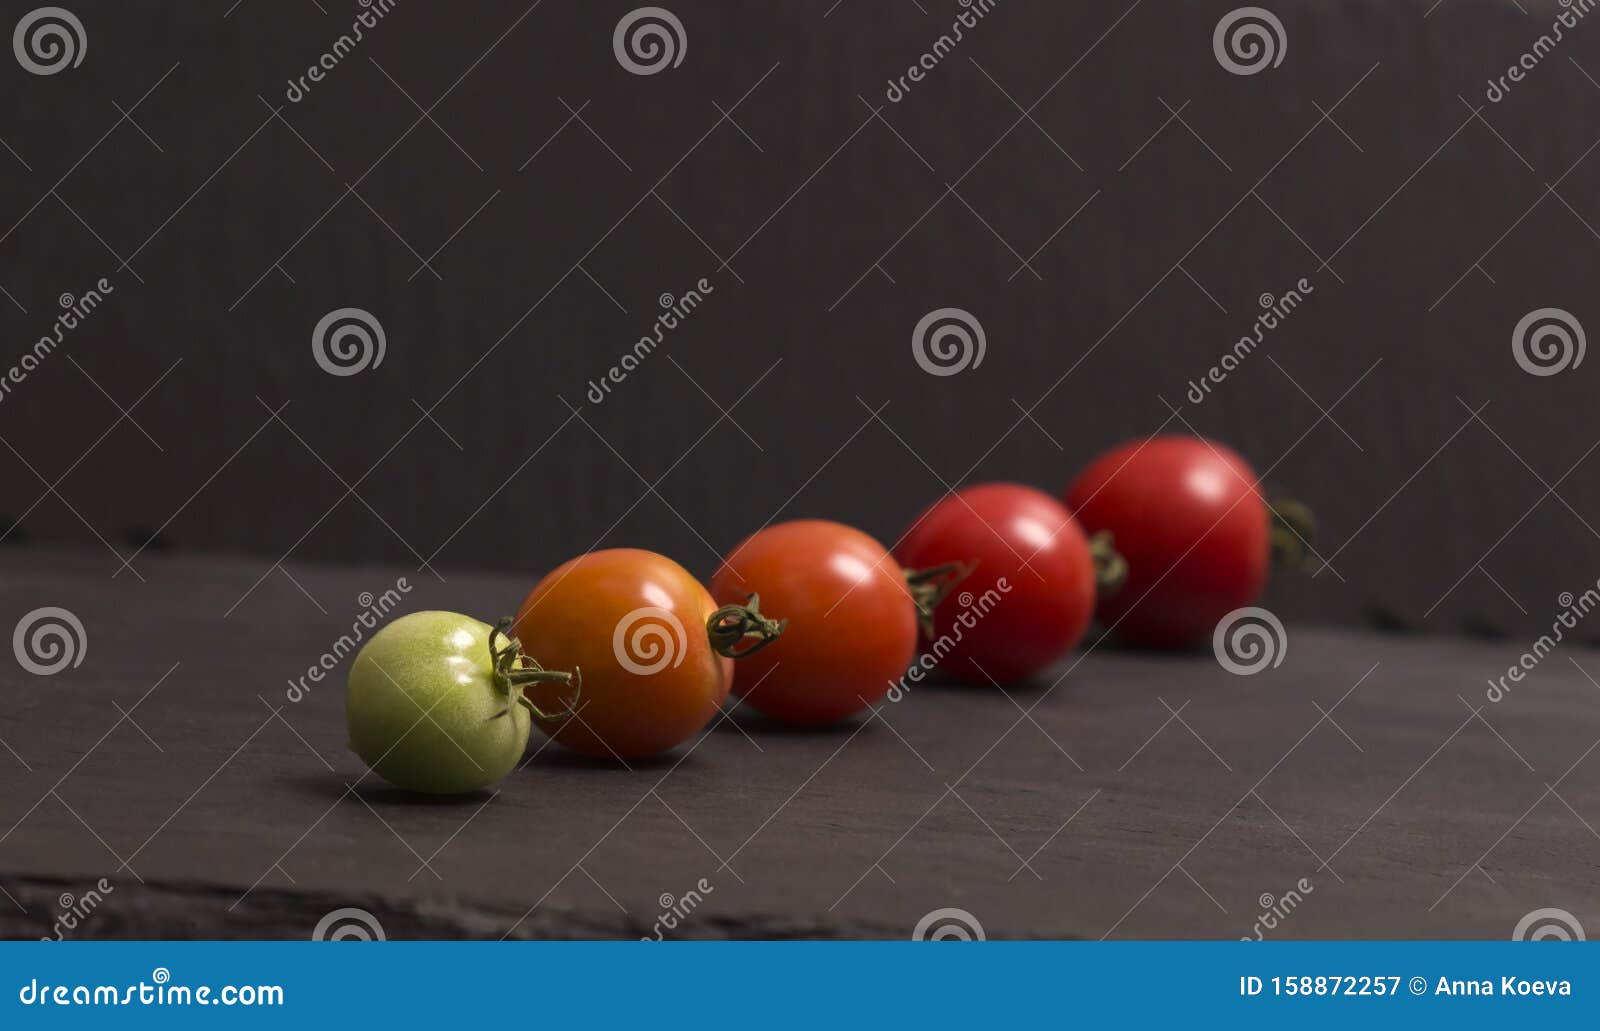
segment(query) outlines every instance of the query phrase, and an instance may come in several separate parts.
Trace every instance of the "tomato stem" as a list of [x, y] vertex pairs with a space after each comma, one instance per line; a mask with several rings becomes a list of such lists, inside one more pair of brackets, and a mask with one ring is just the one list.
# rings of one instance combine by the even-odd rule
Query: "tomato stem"
[[936, 608], [959, 584], [977, 568], [978, 563], [975, 559], [971, 562], [953, 562], [918, 570], [905, 570], [905, 580], [918, 614], [919, 625], [925, 636], [932, 638], [934, 634], [933, 614]]
[[1127, 563], [1121, 554], [1115, 550], [1113, 534], [1108, 530], [1101, 530], [1091, 536], [1089, 542], [1090, 554], [1095, 567], [1097, 594], [1101, 597], [1108, 597], [1118, 592], [1126, 582], [1128, 571]]
[[[567, 718], [574, 712], [581, 693], [581, 671], [575, 668], [572, 672], [545, 669], [536, 660], [522, 652], [520, 641], [506, 634], [513, 621], [508, 617], [500, 620], [491, 631], [489, 644], [495, 684], [508, 698], [513, 697], [533, 715], [543, 720], [558, 720]], [[573, 697], [564, 701], [567, 710], [552, 713], [546, 712], [530, 699], [522, 689], [528, 686], [547, 682], [559, 682], [573, 687]], [[510, 712], [509, 707], [497, 714], [496, 719]]]
[[1316, 518], [1308, 506], [1296, 500], [1279, 496], [1267, 501], [1271, 520], [1270, 541], [1273, 564], [1282, 568], [1313, 573], [1322, 563], [1316, 557], [1312, 542], [1316, 535]]
[[[713, 649], [723, 656], [737, 659], [746, 657], [774, 642], [787, 628], [787, 619], [775, 621], [762, 615], [759, 610], [759, 595], [750, 594], [745, 605], [726, 605], [713, 612], [706, 622], [706, 629]], [[754, 643], [745, 643], [747, 638], [755, 638]]]

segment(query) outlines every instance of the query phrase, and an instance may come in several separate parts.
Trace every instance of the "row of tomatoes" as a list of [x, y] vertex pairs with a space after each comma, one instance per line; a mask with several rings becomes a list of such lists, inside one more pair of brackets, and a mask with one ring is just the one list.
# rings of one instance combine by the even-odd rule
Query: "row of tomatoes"
[[1046, 670], [1079, 644], [1096, 613], [1103, 627], [1135, 647], [1184, 648], [1208, 639], [1221, 616], [1255, 599], [1265, 584], [1273, 541], [1272, 513], [1248, 464], [1227, 448], [1196, 437], [1166, 436], [1126, 444], [1095, 459], [1057, 499], [1028, 486], [996, 482], [949, 493], [920, 515], [891, 552], [867, 533], [830, 521], [800, 520], [763, 527], [726, 555], [707, 588], [669, 557], [638, 549], [593, 550], [554, 569], [530, 591], [514, 619], [493, 627], [451, 612], [418, 612], [391, 623], [365, 645], [352, 665], [346, 699], [351, 748], [378, 774], [401, 788], [432, 793], [468, 792], [496, 782], [520, 762], [532, 727], [586, 755], [623, 761], [668, 751], [704, 729], [732, 693], [770, 718], [814, 726], [845, 720], [936, 665], [943, 675], [980, 684], [1014, 682]]

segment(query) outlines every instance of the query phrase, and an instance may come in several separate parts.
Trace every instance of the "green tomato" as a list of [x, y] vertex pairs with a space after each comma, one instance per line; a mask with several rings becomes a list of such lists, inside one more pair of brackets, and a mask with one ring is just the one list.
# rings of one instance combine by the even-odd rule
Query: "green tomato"
[[573, 675], [544, 670], [521, 654], [518, 643], [505, 637], [502, 629], [462, 615], [443, 611], [422, 611], [392, 621], [362, 647], [352, 665], [347, 685], [346, 711], [350, 748], [378, 775], [398, 788], [429, 794], [458, 794], [486, 788], [511, 773], [526, 749], [533, 708], [520, 690], [524, 684], [546, 680], [573, 681]]

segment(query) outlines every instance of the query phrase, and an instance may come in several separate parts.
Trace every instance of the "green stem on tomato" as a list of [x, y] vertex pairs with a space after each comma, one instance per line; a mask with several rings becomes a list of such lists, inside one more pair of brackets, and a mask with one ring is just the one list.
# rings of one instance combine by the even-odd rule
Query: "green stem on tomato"
[[1316, 556], [1313, 544], [1316, 534], [1316, 522], [1314, 514], [1306, 505], [1293, 499], [1276, 496], [1267, 502], [1271, 520], [1270, 535], [1271, 556], [1274, 566], [1305, 572], [1313, 572], [1323, 564]]
[[[520, 641], [506, 634], [513, 622], [509, 617], [500, 620], [491, 630], [489, 645], [495, 684], [509, 699], [513, 698], [536, 717], [547, 721], [565, 719], [574, 712], [581, 693], [581, 671], [575, 668], [572, 672], [545, 669], [536, 660], [522, 652]], [[531, 700], [522, 689], [527, 686], [555, 681], [573, 687], [572, 699], [565, 700], [566, 710], [553, 713], [546, 712]], [[509, 706], [493, 718], [499, 718], [508, 714]]]
[[918, 614], [918, 623], [925, 636], [932, 638], [934, 634], [934, 610], [965, 579], [977, 568], [977, 560], [971, 562], [952, 562], [924, 569], [905, 571], [905, 580]]
[[1090, 551], [1095, 570], [1098, 597], [1108, 597], [1118, 592], [1126, 582], [1128, 571], [1127, 563], [1121, 554], [1115, 550], [1113, 534], [1107, 530], [1101, 530], [1091, 536], [1089, 542]]
[[723, 656], [738, 659], [751, 655], [775, 641], [787, 628], [787, 619], [773, 621], [759, 612], [759, 595], [750, 594], [745, 605], [726, 605], [713, 612], [706, 622], [706, 630], [713, 649]]

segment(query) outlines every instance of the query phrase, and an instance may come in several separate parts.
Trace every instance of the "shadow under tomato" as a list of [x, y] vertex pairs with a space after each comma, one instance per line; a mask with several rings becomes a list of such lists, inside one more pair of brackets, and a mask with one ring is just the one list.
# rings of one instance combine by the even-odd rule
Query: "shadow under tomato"
[[[371, 805], [418, 806], [441, 808], [477, 807], [493, 794], [487, 789], [452, 795], [439, 795], [408, 791], [373, 779], [353, 787], [354, 794]], [[332, 802], [343, 799], [350, 787], [348, 781], [328, 776], [295, 778], [294, 783], [309, 794]]]
[[1103, 642], [1097, 645], [1094, 651], [1121, 656], [1133, 656], [1158, 660], [1175, 660], [1190, 661], [1198, 657], [1212, 655], [1212, 644], [1209, 639], [1196, 641], [1189, 644], [1166, 647], [1152, 647], [1148, 645], [1133, 644], [1114, 633]]
[[[900, 703], [886, 699], [879, 704], [892, 706], [913, 701], [917, 696], [936, 694], [969, 698], [993, 698], [1002, 705], [1006, 705], [1004, 697], [992, 682], [968, 680], [935, 672], [916, 682], [907, 681]], [[1000, 685], [1004, 692], [1020, 702], [1045, 693], [1056, 678], [1046, 673], [1027, 679]], [[1064, 690], [1070, 686], [1070, 678], [1060, 684], [1057, 690]]]
[[525, 761], [524, 768], [565, 769], [592, 771], [626, 773], [667, 768], [676, 765], [681, 758], [685, 766], [693, 765], [694, 756], [685, 757], [680, 753], [690, 745], [684, 745], [659, 755], [627, 759], [625, 763], [613, 757], [597, 757], [584, 754], [552, 743]]
[[[715, 728], [717, 733], [739, 734], [741, 730], [752, 737], [824, 737], [847, 736], [856, 732], [859, 725], [866, 715], [862, 713], [831, 724], [796, 724], [783, 721], [756, 711], [743, 709], [736, 714], [720, 721]], [[875, 729], [869, 726], [862, 733], [871, 733]]]

